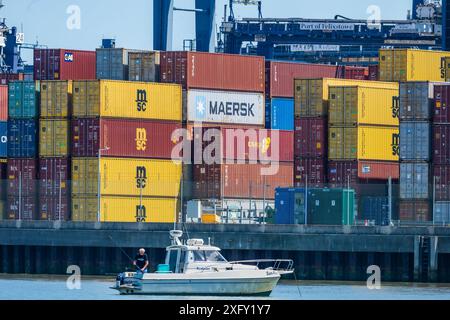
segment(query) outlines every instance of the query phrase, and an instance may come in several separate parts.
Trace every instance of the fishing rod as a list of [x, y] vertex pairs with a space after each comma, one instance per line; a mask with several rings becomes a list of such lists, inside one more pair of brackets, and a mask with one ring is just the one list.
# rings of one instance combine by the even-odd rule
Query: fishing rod
[[116, 247], [118, 247], [125, 256], [132, 262], [134, 262], [134, 259], [133, 259], [118, 245], [111, 236], [112, 235], [108, 235], [109, 239], [114, 243]]

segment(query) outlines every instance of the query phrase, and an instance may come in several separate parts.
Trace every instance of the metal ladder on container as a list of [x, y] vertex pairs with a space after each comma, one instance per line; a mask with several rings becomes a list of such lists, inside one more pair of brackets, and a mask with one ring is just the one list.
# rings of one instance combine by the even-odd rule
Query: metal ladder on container
[[428, 281], [429, 273], [430, 256], [431, 246], [431, 241], [430, 237], [428, 237], [423, 236], [420, 240], [420, 280], [425, 282]]

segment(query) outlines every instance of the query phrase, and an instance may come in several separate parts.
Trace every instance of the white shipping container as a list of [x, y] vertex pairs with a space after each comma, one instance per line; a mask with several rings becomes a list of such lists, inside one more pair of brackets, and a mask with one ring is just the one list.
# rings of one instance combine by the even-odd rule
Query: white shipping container
[[239, 124], [263, 126], [265, 122], [265, 107], [264, 94], [257, 93], [235, 92], [216, 91], [204, 90], [189, 90], [187, 93], [187, 109], [188, 121], [193, 122], [202, 122], [226, 124]]

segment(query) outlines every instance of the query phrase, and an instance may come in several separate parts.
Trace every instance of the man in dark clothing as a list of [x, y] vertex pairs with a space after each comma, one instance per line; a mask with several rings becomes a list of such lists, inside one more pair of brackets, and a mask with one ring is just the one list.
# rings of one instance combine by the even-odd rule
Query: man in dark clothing
[[145, 249], [141, 248], [136, 256], [134, 262], [133, 260], [133, 265], [135, 265], [142, 273], [146, 273], [147, 272], [147, 268], [149, 264], [149, 262], [147, 254], [145, 253]]

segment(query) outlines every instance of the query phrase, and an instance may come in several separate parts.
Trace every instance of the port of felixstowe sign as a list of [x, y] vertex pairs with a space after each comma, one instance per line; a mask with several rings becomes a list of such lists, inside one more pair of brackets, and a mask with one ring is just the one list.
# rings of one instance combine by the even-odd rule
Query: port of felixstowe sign
[[349, 23], [313, 23], [315, 22], [308, 23], [304, 22], [306, 23], [298, 23], [299, 28], [300, 30], [321, 31], [353, 31], [355, 27], [355, 24]]

